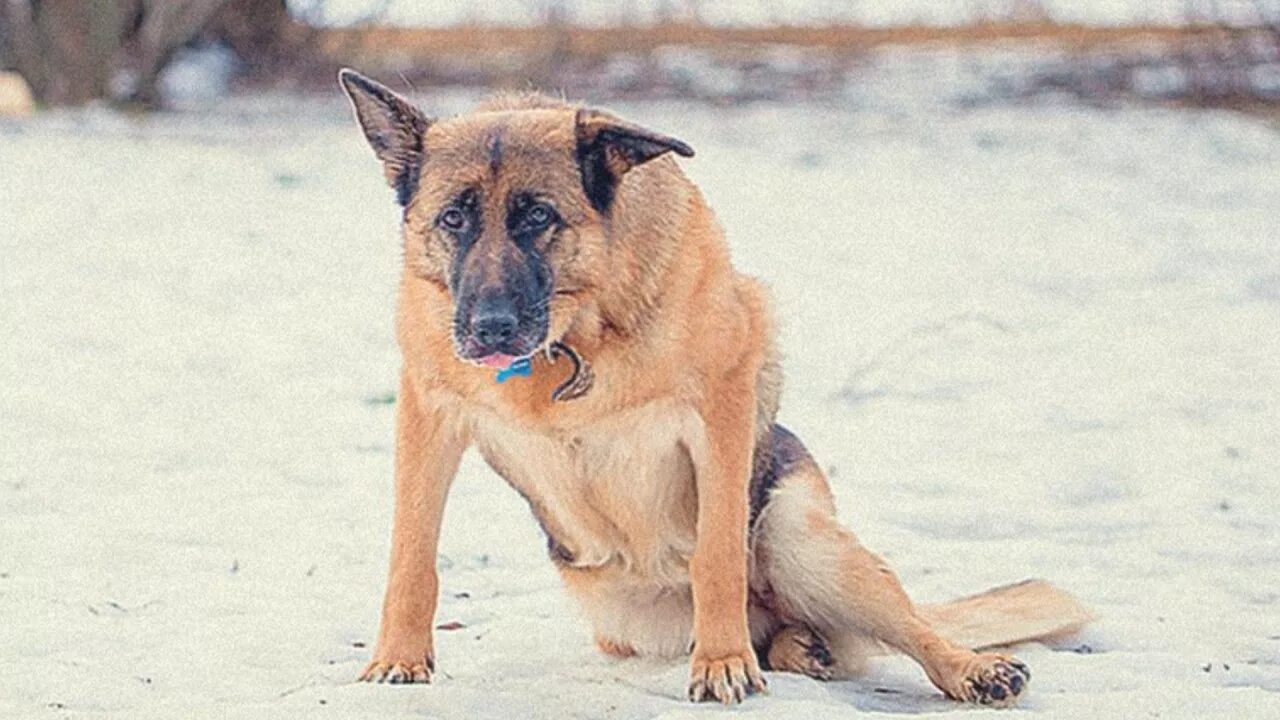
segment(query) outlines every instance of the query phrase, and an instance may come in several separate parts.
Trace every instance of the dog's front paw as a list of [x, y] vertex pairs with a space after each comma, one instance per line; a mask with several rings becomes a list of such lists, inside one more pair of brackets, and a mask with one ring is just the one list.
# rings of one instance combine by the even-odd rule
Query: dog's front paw
[[695, 650], [692, 660], [688, 696], [693, 701], [715, 700], [727, 704], [741, 702], [749, 693], [766, 691], [766, 683], [762, 675], [754, 652], [749, 648], [741, 652], [719, 657], [711, 657]]
[[976, 656], [972, 661], [960, 686], [957, 699], [978, 704], [997, 707], [1008, 707], [1015, 704], [1030, 682], [1030, 673], [1026, 665], [1012, 657], [991, 653], [984, 653]]
[[359, 676], [360, 681], [367, 682], [401, 684], [414, 683], [429, 683], [435, 670], [434, 656], [430, 650], [415, 652], [385, 652], [380, 649]]

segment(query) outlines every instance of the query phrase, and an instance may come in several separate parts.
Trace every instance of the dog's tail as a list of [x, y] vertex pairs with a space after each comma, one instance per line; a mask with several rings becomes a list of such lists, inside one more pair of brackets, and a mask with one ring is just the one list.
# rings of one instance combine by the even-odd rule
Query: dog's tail
[[944, 604], [918, 606], [918, 611], [940, 635], [961, 646], [977, 649], [1011, 645], [1021, 642], [1037, 640], [1052, 640], [1078, 631], [1093, 618], [1089, 610], [1073, 596], [1043, 580], [1033, 579], [993, 589]]

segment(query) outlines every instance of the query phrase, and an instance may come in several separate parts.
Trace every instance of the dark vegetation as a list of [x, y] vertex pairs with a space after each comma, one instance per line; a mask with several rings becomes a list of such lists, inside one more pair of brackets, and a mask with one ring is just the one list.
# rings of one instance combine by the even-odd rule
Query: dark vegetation
[[1092, 103], [1131, 99], [1179, 104], [1275, 111], [1280, 105], [1280, 0], [1249, 0], [1250, 13], [1226, 12], [1217, 0], [1186, 0], [1183, 24], [1171, 26], [1090, 27], [1055, 23], [1035, 0], [1026, 0], [1009, 16], [975, 15], [971, 24], [955, 27], [868, 28], [848, 25], [747, 27], [712, 26], [698, 21], [696, 2], [651, 24], [588, 28], [574, 23], [564, 4], [549, 2], [539, 24], [528, 27], [391, 28], [379, 24], [378, 4], [366, 20], [345, 28], [323, 28], [323, 1], [312, 2], [305, 13], [291, 15], [284, 0], [0, 0], [0, 66], [18, 70], [42, 105], [77, 105], [99, 98], [153, 109], [163, 104], [158, 79], [182, 48], [217, 45], [230, 49], [239, 60], [239, 84], [330, 88], [337, 66], [351, 64], [407, 86], [458, 85], [560, 89], [577, 96], [695, 97], [718, 102], [805, 98], [840, 92], [874, 50], [884, 47], [1029, 49], [1030, 61], [1020, 64], [1006, 96], [1065, 93]]

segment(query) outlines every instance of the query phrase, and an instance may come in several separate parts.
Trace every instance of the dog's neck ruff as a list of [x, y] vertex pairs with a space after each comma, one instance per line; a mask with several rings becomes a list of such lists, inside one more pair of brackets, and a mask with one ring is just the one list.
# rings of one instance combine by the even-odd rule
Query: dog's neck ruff
[[[570, 401], [586, 395], [594, 385], [594, 373], [590, 365], [572, 348], [557, 340], [546, 348], [546, 358], [553, 363], [561, 356], [567, 357], [573, 364], [573, 371], [570, 377], [552, 392], [551, 397], [553, 401]], [[500, 384], [513, 377], [529, 377], [532, 373], [532, 356], [515, 359], [507, 368], [499, 369], [494, 380]]]

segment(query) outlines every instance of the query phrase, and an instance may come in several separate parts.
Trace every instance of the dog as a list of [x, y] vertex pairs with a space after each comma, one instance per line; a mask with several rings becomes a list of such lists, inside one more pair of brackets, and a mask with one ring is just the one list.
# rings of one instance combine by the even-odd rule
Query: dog
[[1009, 655], [975, 650], [1072, 632], [1089, 618], [1074, 598], [1043, 581], [1029, 581], [938, 607], [914, 606], [889, 567], [839, 524], [828, 481], [799, 438], [775, 422], [782, 378], [769, 299], [763, 283], [735, 272], [717, 218], [672, 156], [693, 157], [688, 144], [599, 110], [531, 93], [496, 96], [467, 116], [434, 120], [392, 90], [347, 68], [338, 78], [402, 210], [403, 270], [399, 284], [396, 334], [403, 356], [397, 406], [394, 523], [389, 573], [376, 651], [360, 679], [377, 682], [429, 682], [436, 667], [432, 631], [438, 593], [437, 544], [447, 492], [465, 448], [474, 446], [494, 471], [523, 496], [546, 535], [549, 558], [591, 622], [599, 650], [616, 657], [691, 655], [688, 698], [734, 703], [767, 687], [762, 668], [826, 679], [855, 675], [868, 656], [886, 649], [911, 655], [945, 696], [970, 703], [1008, 707], [1027, 690], [1028, 667]]

